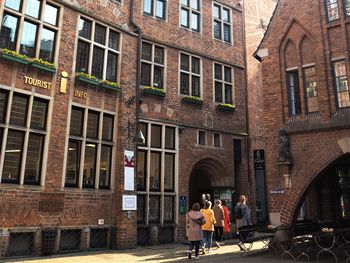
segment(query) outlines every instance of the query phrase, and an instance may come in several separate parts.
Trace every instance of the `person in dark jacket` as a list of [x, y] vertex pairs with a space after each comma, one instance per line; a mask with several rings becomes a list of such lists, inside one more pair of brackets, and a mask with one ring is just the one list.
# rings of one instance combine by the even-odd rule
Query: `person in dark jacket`
[[[250, 225], [251, 223], [250, 210], [246, 203], [247, 199], [246, 200], [246, 196], [242, 195], [240, 196], [240, 200], [237, 204], [235, 208], [236, 219], [237, 231], [238, 235], [239, 233], [239, 228], [243, 226]], [[242, 245], [242, 241], [241, 240], [238, 244], [241, 250], [245, 250], [244, 249]]]

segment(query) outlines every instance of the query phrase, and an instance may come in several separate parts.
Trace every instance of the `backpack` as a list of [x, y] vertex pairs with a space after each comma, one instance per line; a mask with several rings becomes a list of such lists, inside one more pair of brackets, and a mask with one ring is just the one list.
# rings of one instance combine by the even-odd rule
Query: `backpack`
[[237, 219], [242, 219], [243, 217], [243, 209], [242, 205], [238, 205], [236, 208], [236, 215]]

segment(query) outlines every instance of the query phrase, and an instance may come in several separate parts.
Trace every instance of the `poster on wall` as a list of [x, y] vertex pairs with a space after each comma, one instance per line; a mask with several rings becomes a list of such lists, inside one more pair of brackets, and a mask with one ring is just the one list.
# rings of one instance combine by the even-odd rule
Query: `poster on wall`
[[137, 210], [137, 196], [135, 195], [123, 195], [122, 198], [122, 202], [123, 210], [126, 211]]
[[135, 162], [134, 153], [133, 151], [125, 150], [124, 153], [124, 190], [133, 191], [134, 189], [134, 172]]

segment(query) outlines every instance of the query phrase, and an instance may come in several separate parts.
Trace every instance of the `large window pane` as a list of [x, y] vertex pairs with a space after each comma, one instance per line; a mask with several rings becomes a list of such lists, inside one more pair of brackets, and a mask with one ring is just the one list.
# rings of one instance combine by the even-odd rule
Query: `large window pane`
[[165, 17], [165, 0], [156, 0], [156, 12], [155, 16], [159, 18], [164, 19]]
[[231, 72], [231, 68], [227, 67], [224, 67], [224, 80], [227, 82], [232, 82]]
[[224, 35], [224, 41], [229, 42], [230, 44], [231, 40], [231, 26], [227, 24], [224, 24], [224, 29], [223, 27], [224, 31], [223, 33]]
[[112, 115], [104, 114], [103, 123], [102, 139], [104, 140], [111, 141], [113, 140], [113, 133], [114, 117]]
[[181, 70], [189, 71], [189, 56], [184, 54], [181, 54]]
[[221, 36], [221, 22], [217, 21], [214, 21], [214, 38], [219, 39], [223, 38]]
[[144, 190], [146, 189], [146, 185], [147, 167], [147, 153], [146, 151], [138, 150], [138, 154], [137, 156], [138, 160], [137, 175], [137, 190]]
[[160, 47], [157, 47], [156, 45], [155, 49], [154, 62], [160, 64], [164, 64], [164, 49]]
[[35, 55], [36, 44], [37, 32], [37, 25], [26, 21], [23, 24], [23, 28], [22, 37], [20, 45], [20, 53], [26, 55], [30, 57], [34, 57]]
[[175, 154], [170, 154], [166, 153], [165, 156], [164, 178], [164, 189], [167, 191], [173, 191], [174, 189], [175, 162]]
[[4, 14], [1, 26], [0, 41], [1, 48], [6, 48], [11, 50], [15, 50], [16, 48], [17, 35], [18, 23], [18, 18], [14, 16], [4, 13]]
[[152, 61], [152, 45], [151, 45], [147, 43], [142, 43], [142, 58], [143, 60]]
[[199, 14], [195, 13], [192, 13], [191, 16], [191, 26], [193, 30], [198, 31], [199, 31], [200, 27], [199, 24], [200, 26], [200, 22], [199, 18], [200, 18]]
[[95, 27], [94, 41], [100, 44], [105, 45], [106, 35], [106, 27], [96, 24]]
[[307, 111], [310, 112], [317, 112], [318, 110], [317, 88], [316, 76], [315, 71], [315, 67], [308, 67], [310, 68], [306, 68], [303, 70], [304, 76], [304, 85], [306, 94], [307, 106]]
[[165, 148], [168, 149], [175, 149], [175, 128], [171, 127], [166, 127], [165, 130]]
[[206, 132], [204, 131], [199, 131], [198, 134], [198, 144], [201, 145], [205, 145], [206, 143]]
[[215, 79], [220, 80], [222, 80], [222, 69], [221, 65], [217, 64], [215, 64]]
[[196, 74], [200, 74], [200, 59], [198, 58], [192, 57], [192, 72]]
[[225, 103], [228, 104], [232, 104], [232, 87], [231, 85], [225, 84]]
[[78, 186], [79, 176], [80, 159], [80, 155], [81, 143], [78, 141], [72, 141], [70, 140], [69, 142], [67, 160], [66, 176], [65, 181], [66, 186]]
[[151, 86], [151, 66], [150, 64], [142, 63], [141, 70], [141, 85]]
[[199, 10], [200, 8], [199, 4], [199, 0], [191, 0], [191, 8], [194, 9]]
[[89, 138], [98, 138], [99, 122], [99, 113], [97, 112], [89, 111], [88, 114], [87, 132], [86, 136]]
[[47, 101], [41, 99], [35, 98], [33, 102], [31, 120], [31, 128], [45, 130], [46, 128], [46, 123], [47, 115], [48, 105]]
[[192, 76], [192, 96], [200, 97], [200, 78], [195, 76]]
[[220, 82], [215, 82], [215, 102], [217, 102], [221, 103], [223, 101], [222, 97], [223, 99], [222, 88], [222, 83]]
[[84, 119], [84, 110], [82, 109], [76, 108], [72, 108], [71, 118], [70, 129], [70, 135], [81, 136], [82, 136], [83, 123]]
[[155, 66], [154, 69], [154, 75], [153, 86], [159, 88], [163, 88], [163, 68], [161, 67]]
[[161, 148], [161, 144], [162, 130], [162, 126], [158, 125], [151, 125], [151, 147], [154, 148]]
[[76, 70], [80, 72], [84, 72], [87, 73], [88, 71], [89, 55], [90, 49], [90, 45], [87, 43], [82, 41], [78, 41], [77, 55], [76, 64]]
[[102, 145], [101, 150], [101, 158], [100, 167], [99, 184], [100, 188], [109, 188], [110, 184], [111, 172], [111, 166], [112, 152], [112, 148], [113, 147], [109, 146]]
[[145, 139], [145, 144], [143, 145], [148, 146], [148, 127], [147, 123], [140, 123], [140, 129]]
[[348, 85], [347, 74], [345, 61], [340, 61], [335, 63], [334, 62], [334, 66], [335, 78], [336, 78], [335, 82], [337, 94], [338, 106], [339, 108], [348, 107], [350, 106], [349, 90]]
[[288, 85], [289, 93], [289, 111], [290, 115], [297, 115], [301, 113], [301, 108], [300, 93], [299, 84], [298, 73], [297, 71], [287, 72]]
[[30, 134], [29, 139], [27, 153], [26, 166], [24, 180], [25, 183], [35, 183], [39, 184], [40, 182], [41, 174], [42, 158], [44, 142], [44, 135]]
[[24, 95], [16, 94], [14, 94], [12, 102], [11, 112], [10, 123], [12, 125], [22, 126], [25, 127], [26, 125], [27, 111], [28, 107], [29, 97]]
[[214, 133], [213, 137], [214, 135], [214, 147], [221, 147], [221, 145], [220, 134], [216, 133]]
[[181, 9], [181, 26], [186, 27], [188, 28], [189, 26], [189, 11], [184, 9]]
[[55, 39], [55, 35], [56, 35], [55, 31], [50, 30], [45, 28], [43, 28], [41, 37], [40, 52], [39, 57], [44, 60], [52, 62], [54, 59], [54, 53], [55, 45], [54, 47]]
[[96, 164], [96, 159], [97, 145], [93, 143], [86, 142], [85, 153], [84, 163], [83, 176], [83, 187], [93, 188], [95, 185]]
[[215, 5], [213, 7], [213, 15], [216, 19], [217, 18], [221, 19], [221, 15], [220, 11], [221, 13], [220, 9], [221, 10], [219, 6]]
[[152, 11], [153, 0], [144, 0], [143, 7], [144, 14], [145, 13], [152, 15], [153, 12]]
[[81, 18], [79, 22], [79, 36], [82, 37], [89, 39], [91, 38], [91, 33], [92, 23], [89, 21], [85, 19]]
[[9, 8], [13, 9], [17, 11], [20, 11], [21, 7], [22, 0], [6, 0], [5, 2], [5, 6]]
[[165, 196], [164, 199], [164, 221], [167, 222], [174, 222], [174, 197], [172, 196]]
[[223, 15], [222, 19], [227, 22], [230, 22], [230, 11], [227, 9], [223, 8]]
[[103, 75], [104, 57], [104, 49], [95, 46], [93, 50], [93, 54], [92, 71], [92, 75], [97, 77], [98, 78], [102, 79]]
[[184, 73], [181, 73], [180, 86], [180, 93], [182, 94], [189, 95], [189, 75]]
[[110, 30], [109, 35], [109, 48], [111, 48], [115, 50], [119, 50], [119, 33], [112, 30]]
[[160, 178], [161, 160], [161, 153], [159, 152], [151, 152], [150, 157], [150, 169], [149, 173], [150, 179], [150, 189], [153, 190], [160, 190]]
[[53, 25], [57, 25], [58, 12], [58, 8], [49, 4], [46, 4], [45, 9], [44, 20], [45, 22]]
[[152, 223], [159, 223], [160, 221], [160, 196], [150, 196], [149, 201], [149, 222]]
[[[3, 123], [5, 122], [7, 109], [8, 99], [8, 92], [3, 90], [0, 90], [0, 122]], [[0, 137], [0, 141], [1, 143], [1, 139]]]
[[144, 195], [138, 195], [137, 198], [137, 222], [143, 224], [141, 223], [145, 223], [145, 219], [146, 217], [145, 213], [146, 209], [146, 196]]
[[2, 182], [8, 182], [19, 183], [20, 174], [22, 157], [24, 137], [24, 132], [15, 131], [13, 130], [9, 130], [8, 134], [6, 147], [5, 154], [3, 171], [2, 176]]
[[41, 1], [39, 0], [27, 0], [26, 8], [25, 13], [27, 15], [38, 19], [39, 17], [40, 5]]
[[339, 19], [339, 15], [338, 0], [327, 0], [327, 6], [328, 16], [328, 20], [331, 21]]

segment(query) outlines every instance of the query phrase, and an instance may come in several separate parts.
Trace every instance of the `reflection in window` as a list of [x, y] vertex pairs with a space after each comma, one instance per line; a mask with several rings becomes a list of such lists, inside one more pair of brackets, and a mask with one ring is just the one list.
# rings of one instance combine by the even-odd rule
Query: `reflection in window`
[[25, 14], [27, 15], [38, 19], [39, 17], [40, 5], [40, 1], [38, 0], [27, 0], [26, 8], [26, 12]]
[[42, 155], [44, 144], [44, 135], [30, 134], [29, 139], [27, 153], [26, 166], [24, 180], [27, 183], [31, 183], [38, 184], [40, 183], [42, 160]]
[[167, 222], [174, 222], [174, 214], [175, 216], [174, 209], [174, 197], [172, 196], [165, 196], [164, 199], [164, 221]]
[[84, 113], [83, 109], [82, 109], [74, 107], [73, 106], [71, 114], [70, 133], [71, 135], [82, 136], [83, 123], [84, 119]]
[[80, 143], [77, 141], [70, 140], [69, 142], [68, 149], [67, 163], [66, 176], [66, 186], [76, 186], [78, 185], [79, 177], [80, 157]]
[[160, 188], [160, 178], [161, 160], [161, 153], [157, 152], [151, 152], [150, 159], [150, 189], [155, 190], [159, 190]]
[[49, 4], [46, 4], [45, 9], [44, 17], [44, 21], [49, 24], [54, 25], [56, 26], [57, 24], [58, 12], [58, 8]]
[[104, 114], [103, 120], [103, 124], [102, 139], [105, 140], [109, 141], [113, 140], [113, 133], [114, 117], [112, 115]]
[[44, 28], [42, 31], [40, 49], [40, 58], [41, 58], [48, 61], [53, 61], [54, 59], [54, 51], [55, 35], [55, 31], [54, 31]]
[[145, 151], [140, 150], [139, 149], [137, 158], [138, 158], [137, 183], [137, 190], [145, 190], [146, 188], [146, 178], [147, 160], [147, 152]]
[[298, 73], [297, 71], [289, 71], [287, 73], [289, 100], [289, 113], [292, 117], [292, 115], [297, 115], [301, 113], [301, 108], [300, 91]]
[[338, 0], [326, 0], [327, 9], [328, 21], [331, 21], [339, 19], [339, 13]]
[[150, 196], [149, 201], [149, 222], [154, 223], [159, 223], [160, 221], [160, 197], [158, 196]]
[[317, 84], [316, 79], [315, 68], [314, 66], [312, 67], [305, 68], [303, 69], [304, 79], [304, 85], [306, 96], [306, 102], [307, 110], [309, 113], [314, 112], [318, 112], [319, 110], [318, 100], [317, 91]]
[[101, 148], [101, 154], [100, 169], [100, 173], [99, 182], [100, 188], [109, 188], [110, 184], [111, 172], [111, 165], [112, 151], [112, 147], [103, 145]]
[[37, 25], [29, 22], [25, 21], [23, 25], [23, 29], [21, 42], [20, 45], [20, 53], [30, 57], [34, 57], [35, 55], [36, 44], [37, 32]]
[[46, 123], [47, 115], [48, 105], [47, 101], [40, 99], [35, 98], [33, 102], [31, 120], [31, 128], [44, 130], [46, 127]]
[[26, 127], [28, 102], [29, 104], [29, 98], [30, 97], [19, 94], [15, 94], [13, 97], [12, 103], [11, 110], [10, 124], [18, 126]]
[[15, 50], [16, 48], [17, 35], [18, 25], [18, 18], [14, 16], [4, 13], [3, 19], [1, 25], [2, 25], [0, 35], [0, 42], [1, 48], [6, 48], [11, 50]]
[[181, 15], [180, 19], [181, 23], [181, 26], [198, 32], [200, 31], [200, 18], [201, 12], [199, 2], [198, 0], [193, 0], [189, 1], [181, 1]]
[[97, 146], [96, 144], [87, 142], [86, 144], [85, 151], [84, 162], [83, 181], [83, 186], [88, 187], [93, 187], [95, 186], [95, 182], [96, 162], [96, 158]]
[[6, 0], [5, 3], [5, 7], [7, 7], [13, 9], [17, 11], [20, 11], [22, 0]]
[[175, 166], [175, 154], [166, 153], [165, 155], [165, 159], [164, 183], [164, 189], [167, 190], [174, 190]]
[[350, 105], [350, 100], [348, 84], [347, 74], [345, 61], [338, 61], [333, 64], [334, 70], [335, 79], [335, 83], [337, 95], [338, 107], [340, 108], [349, 107]]
[[98, 112], [90, 111], [88, 113], [87, 133], [87, 135], [86, 136], [90, 138], [96, 138], [98, 137], [99, 123], [99, 114]]

